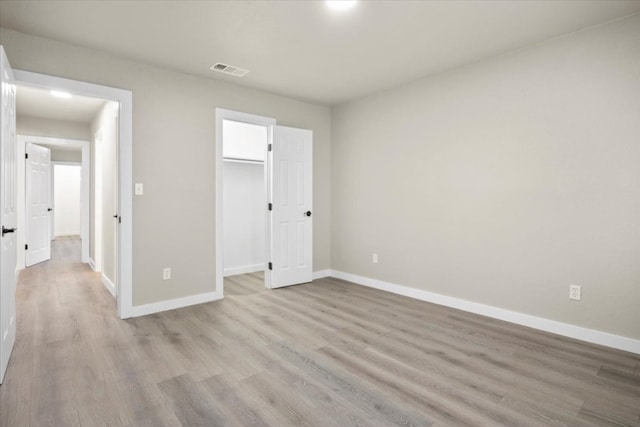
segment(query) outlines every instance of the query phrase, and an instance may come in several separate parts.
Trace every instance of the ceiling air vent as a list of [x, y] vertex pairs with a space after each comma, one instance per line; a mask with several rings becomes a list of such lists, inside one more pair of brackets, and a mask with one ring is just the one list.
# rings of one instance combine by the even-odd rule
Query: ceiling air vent
[[211, 67], [210, 68], [211, 70], [216, 71], [223, 73], [232, 75], [237, 77], [241, 77], [248, 73], [249, 71], [241, 68], [218, 62]]

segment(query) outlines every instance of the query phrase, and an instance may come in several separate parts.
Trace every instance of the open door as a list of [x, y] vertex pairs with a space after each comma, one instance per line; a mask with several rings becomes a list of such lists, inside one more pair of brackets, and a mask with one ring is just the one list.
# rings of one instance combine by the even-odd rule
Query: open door
[[15, 340], [16, 332], [16, 309], [15, 304], [16, 282], [16, 226], [17, 222], [16, 205], [16, 110], [15, 104], [16, 96], [13, 74], [4, 50], [0, 45], [0, 70], [1, 84], [0, 107], [0, 209], [2, 233], [0, 251], [0, 383], [2, 383], [9, 361]]
[[48, 148], [29, 143], [26, 147], [26, 213], [27, 217], [26, 226], [26, 254], [25, 263], [27, 267], [50, 259], [51, 251], [51, 228], [50, 213], [52, 209], [50, 200], [51, 176], [51, 154]]
[[270, 224], [271, 232], [270, 288], [274, 288], [310, 282], [312, 281], [312, 247], [313, 243], [312, 190], [312, 162], [313, 158], [312, 131], [280, 126], [271, 126], [272, 148], [270, 154], [270, 183], [272, 207]]

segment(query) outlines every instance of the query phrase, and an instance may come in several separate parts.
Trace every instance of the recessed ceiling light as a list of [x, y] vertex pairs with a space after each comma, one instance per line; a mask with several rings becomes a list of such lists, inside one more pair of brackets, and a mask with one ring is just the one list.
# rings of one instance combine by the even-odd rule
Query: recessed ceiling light
[[332, 10], [341, 11], [349, 9], [355, 6], [357, 2], [356, 0], [327, 0], [326, 3], [328, 7]]
[[67, 99], [71, 98], [73, 96], [69, 93], [64, 91], [55, 90], [51, 90], [50, 93], [53, 96], [58, 98]]

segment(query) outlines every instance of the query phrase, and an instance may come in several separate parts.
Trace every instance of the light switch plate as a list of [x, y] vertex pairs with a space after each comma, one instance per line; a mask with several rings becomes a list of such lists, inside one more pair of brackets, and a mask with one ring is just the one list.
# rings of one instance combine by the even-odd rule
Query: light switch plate
[[135, 195], [143, 195], [143, 184], [141, 183], [135, 183]]

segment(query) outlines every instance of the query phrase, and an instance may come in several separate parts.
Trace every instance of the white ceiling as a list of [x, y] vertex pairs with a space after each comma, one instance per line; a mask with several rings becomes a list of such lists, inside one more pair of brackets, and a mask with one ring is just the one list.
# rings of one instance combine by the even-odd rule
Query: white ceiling
[[[338, 103], [524, 46], [601, 23], [640, 11], [640, 1], [399, 1], [361, 1], [352, 9], [342, 13], [329, 10], [322, 1], [4, 1], [0, 2], [0, 25], [19, 31], [105, 51], [188, 73], [232, 82], [322, 104]], [[246, 76], [239, 78], [210, 71], [209, 67], [218, 61], [250, 70]]]
[[22, 86], [17, 86], [16, 106], [17, 114], [43, 118], [75, 122], [90, 123], [106, 101], [105, 100], [74, 95], [69, 99], [64, 99], [53, 97], [48, 90], [45, 90]]

